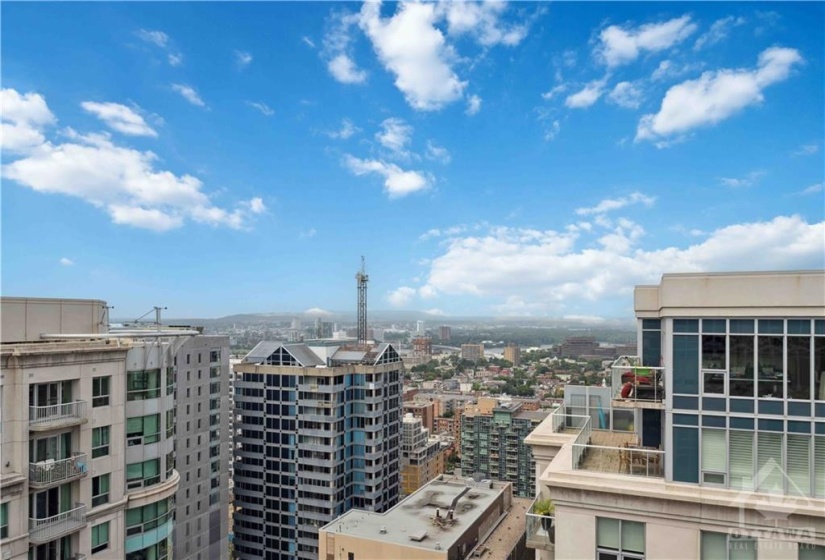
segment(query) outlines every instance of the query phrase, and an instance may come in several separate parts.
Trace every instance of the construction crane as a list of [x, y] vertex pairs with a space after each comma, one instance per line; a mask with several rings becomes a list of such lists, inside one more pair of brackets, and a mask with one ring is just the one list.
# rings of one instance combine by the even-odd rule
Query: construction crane
[[358, 298], [357, 319], [357, 336], [359, 345], [367, 343], [367, 283], [369, 278], [365, 270], [365, 258], [361, 255], [361, 269], [355, 276], [357, 283]]

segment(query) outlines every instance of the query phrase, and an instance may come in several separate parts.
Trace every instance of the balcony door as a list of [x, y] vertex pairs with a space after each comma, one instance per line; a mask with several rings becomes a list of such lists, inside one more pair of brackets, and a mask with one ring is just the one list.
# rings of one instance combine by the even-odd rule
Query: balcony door
[[64, 403], [72, 402], [71, 387], [71, 381], [65, 381], [61, 382], [45, 383], [40, 384], [30, 385], [29, 398], [29, 406], [36, 407], [51, 406]]
[[37, 439], [30, 441], [30, 462], [35, 463], [52, 459], [56, 461], [71, 457], [71, 432], [64, 433]]
[[71, 496], [72, 498], [71, 484], [64, 484], [60, 486], [30, 495], [30, 510], [33, 519], [46, 519], [67, 511], [72, 508]]
[[71, 536], [66, 536], [47, 543], [30, 549], [29, 560], [70, 560], [72, 557]]

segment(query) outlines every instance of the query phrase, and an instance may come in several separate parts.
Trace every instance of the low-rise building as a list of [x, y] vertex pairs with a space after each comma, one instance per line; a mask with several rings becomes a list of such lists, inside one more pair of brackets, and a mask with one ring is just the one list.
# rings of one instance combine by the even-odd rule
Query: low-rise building
[[[514, 560], [523, 557], [526, 502], [513, 500], [511, 484], [486, 480], [479, 482], [453, 478], [439, 477], [408, 497], [384, 514], [352, 509], [319, 530], [319, 560], [387, 560], [463, 560], [474, 556], [493, 558], [497, 560]], [[494, 539], [494, 534], [502, 534]]]

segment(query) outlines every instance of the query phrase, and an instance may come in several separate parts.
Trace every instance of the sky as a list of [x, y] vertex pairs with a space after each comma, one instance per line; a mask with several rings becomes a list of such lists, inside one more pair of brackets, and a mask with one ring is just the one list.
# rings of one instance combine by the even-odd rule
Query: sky
[[825, 269], [823, 3], [782, 2], [428, 3], [6, 3], [2, 7], [2, 172], [2, 294], [9, 296], [99, 298], [114, 306], [113, 316], [138, 316], [160, 304], [170, 317], [216, 317], [245, 312], [353, 311], [356, 306], [355, 274], [365, 256], [371, 308], [425, 311], [435, 319], [463, 316], [518, 316], [591, 319], [632, 318], [634, 285], [658, 283], [663, 273]]

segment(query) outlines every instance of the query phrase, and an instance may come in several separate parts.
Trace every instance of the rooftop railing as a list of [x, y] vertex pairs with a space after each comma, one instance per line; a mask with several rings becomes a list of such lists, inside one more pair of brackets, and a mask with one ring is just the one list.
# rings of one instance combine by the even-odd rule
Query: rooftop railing
[[41, 544], [78, 530], [86, 524], [86, 504], [78, 503], [75, 508], [51, 517], [38, 519], [32, 518], [29, 519], [29, 541], [35, 544]]
[[87, 417], [87, 404], [84, 400], [45, 406], [30, 406], [30, 418], [29, 423], [31, 429], [41, 428], [45, 428], [68, 425], [85, 421]]
[[85, 453], [74, 453], [71, 457], [59, 460], [47, 460], [29, 464], [29, 484], [33, 487], [42, 487], [61, 482], [81, 477], [85, 475], [87, 471], [87, 462]]
[[587, 444], [581, 443], [573, 443], [573, 468], [576, 469], [617, 474], [627, 474], [637, 476], [661, 478], [663, 476], [664, 452], [656, 449], [649, 449], [630, 444], [624, 444], [618, 447]]
[[612, 390], [612, 398], [617, 401], [629, 403], [662, 403], [665, 397], [664, 385], [665, 381], [665, 368], [643, 366], [640, 358], [636, 356], [621, 356], [613, 363], [611, 380]]

